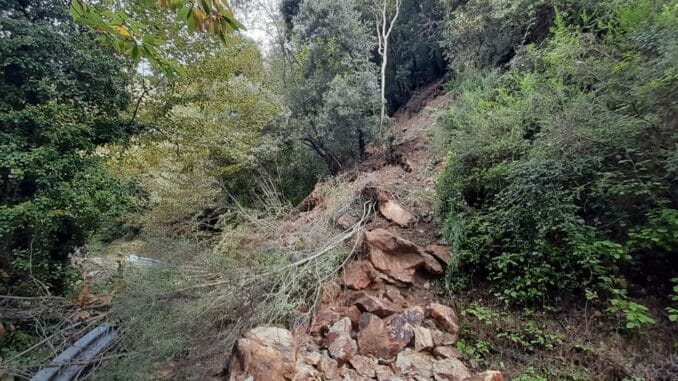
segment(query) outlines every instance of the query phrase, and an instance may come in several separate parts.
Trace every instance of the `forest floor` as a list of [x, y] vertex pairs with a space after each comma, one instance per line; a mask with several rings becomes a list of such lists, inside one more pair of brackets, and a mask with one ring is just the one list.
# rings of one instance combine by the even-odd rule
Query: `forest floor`
[[[436, 110], [453, 100], [435, 83], [420, 92], [394, 116], [395, 154], [388, 155], [382, 150], [372, 150], [367, 160], [335, 177], [320, 183], [299, 210], [254, 220], [247, 229], [227, 238], [244, 259], [271, 248], [297, 254], [302, 246], [307, 253], [360, 224], [355, 234], [343, 241], [348, 254], [332, 277], [321, 276], [314, 308], [294, 309], [288, 328], [294, 353], [288, 353], [280, 331], [271, 327], [232, 326], [232, 316], [248, 312], [228, 310], [229, 317], [214, 317], [228, 333], [207, 329], [199, 339], [172, 355], [173, 360], [155, 363], [154, 379], [221, 379], [244, 380], [252, 374], [257, 379], [269, 379], [272, 372], [289, 375], [282, 379], [393, 379], [464, 379], [487, 369], [500, 370], [505, 379], [534, 380], [668, 380], [678, 378], [675, 329], [661, 323], [636, 335], [623, 333], [616, 322], [596, 304], [543, 309], [537, 308], [516, 310], [508, 308], [493, 296], [487, 285], [479, 285], [460, 294], [448, 293], [445, 277], [435, 264], [442, 265], [449, 259], [435, 249], [446, 246], [436, 215], [436, 180], [445, 163], [446, 153], [437, 150], [432, 142], [436, 125]], [[379, 210], [365, 218], [363, 206], [371, 198], [378, 205], [388, 203], [406, 223], [397, 223]], [[483, 373], [479, 379], [498, 380], [495, 373]], [[648, 296], [646, 306], [661, 305]], [[257, 366], [258, 361], [268, 363], [264, 370]], [[200, 267], [200, 261], [191, 261], [190, 266]], [[385, 339], [396, 334], [401, 340]], [[385, 262], [374, 257], [385, 254]]]

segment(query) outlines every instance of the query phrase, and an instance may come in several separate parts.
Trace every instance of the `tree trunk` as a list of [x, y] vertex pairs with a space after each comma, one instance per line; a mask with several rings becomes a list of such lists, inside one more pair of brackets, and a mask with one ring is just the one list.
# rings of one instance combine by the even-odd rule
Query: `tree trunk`
[[376, 18], [377, 24], [377, 32], [379, 44], [378, 53], [382, 57], [381, 70], [381, 110], [379, 127], [379, 131], [383, 134], [383, 126], [386, 115], [386, 107], [387, 103], [386, 96], [386, 72], [388, 64], [388, 51], [389, 39], [394, 26], [398, 18], [400, 10], [401, 0], [395, 0], [395, 12], [392, 19], [388, 21], [388, 10], [391, 0], [381, 0], [381, 5], [377, 12]]
[[320, 142], [316, 138], [306, 136], [303, 140], [309, 144], [309, 145], [325, 162], [329, 172], [333, 176], [338, 174], [342, 167], [342, 164], [338, 158]]

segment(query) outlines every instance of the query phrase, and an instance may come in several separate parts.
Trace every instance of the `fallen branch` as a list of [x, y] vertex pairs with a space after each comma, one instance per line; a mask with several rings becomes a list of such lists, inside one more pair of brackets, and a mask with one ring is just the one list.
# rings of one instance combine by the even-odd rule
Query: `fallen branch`
[[[360, 231], [362, 226], [367, 220], [371, 213], [370, 202], [364, 204], [364, 210], [362, 218], [352, 227], [346, 230], [341, 237], [329, 244], [319, 251], [311, 255], [296, 262], [287, 265], [282, 268], [260, 274], [255, 275], [240, 281], [238, 287], [246, 287], [250, 282], [259, 281], [264, 277], [280, 274], [282, 272], [291, 268], [296, 268], [321, 257], [353, 237]], [[233, 279], [224, 279], [216, 281], [187, 287], [158, 296], [161, 298], [168, 298], [191, 290], [208, 288], [226, 285], [235, 283]]]

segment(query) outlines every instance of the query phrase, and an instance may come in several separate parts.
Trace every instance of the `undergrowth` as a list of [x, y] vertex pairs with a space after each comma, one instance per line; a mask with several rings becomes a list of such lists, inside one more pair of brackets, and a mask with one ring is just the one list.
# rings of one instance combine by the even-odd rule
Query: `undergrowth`
[[448, 163], [438, 185], [444, 233], [456, 257], [450, 267], [448, 287], [453, 291], [465, 289], [473, 280], [488, 283], [500, 299], [512, 305], [535, 306], [585, 301], [585, 292], [596, 292], [598, 304], [611, 300], [610, 312], [620, 314], [625, 321], [621, 328], [635, 330], [653, 323], [646, 310], [628, 298], [650, 292], [666, 298], [678, 264], [675, 255], [678, 250], [678, 198], [675, 185], [677, 144], [675, 99], [677, 95], [678, 7], [671, 1], [607, 1], [594, 4], [583, 2], [555, 3], [551, 32], [542, 43], [522, 46], [504, 70], [486, 69], [474, 62], [456, 62], [457, 76], [446, 88], [455, 95], [455, 101], [440, 113], [438, 138], [448, 151]]
[[[127, 269], [115, 281], [122, 290], [116, 297], [109, 318], [119, 330], [119, 339], [113, 351], [114, 357], [106, 361], [92, 374], [95, 379], [107, 380], [150, 379], [168, 372], [177, 379], [201, 379], [214, 376], [225, 364], [225, 355], [247, 329], [264, 324], [286, 327], [292, 314], [310, 312], [318, 298], [322, 285], [336, 275], [352, 252], [343, 242], [357, 233], [363, 221], [346, 232], [338, 233], [332, 227], [336, 216], [349, 210], [365, 217], [371, 213], [370, 207], [356, 203], [350, 190], [336, 183], [319, 185], [317, 192], [324, 202], [322, 211], [313, 220], [296, 222], [293, 213], [268, 213], [240, 208], [236, 215], [224, 220], [229, 222], [221, 234], [207, 242], [194, 241], [168, 242], [179, 239], [144, 237], [149, 251], [139, 248], [141, 255], [151, 255], [162, 264], [139, 270]], [[196, 367], [201, 361], [214, 361], [214, 357], [224, 360], [220, 363]], [[187, 256], [175, 251], [178, 247], [192, 254]], [[168, 251], [156, 252], [164, 241]], [[194, 374], [199, 368], [204, 374]]]

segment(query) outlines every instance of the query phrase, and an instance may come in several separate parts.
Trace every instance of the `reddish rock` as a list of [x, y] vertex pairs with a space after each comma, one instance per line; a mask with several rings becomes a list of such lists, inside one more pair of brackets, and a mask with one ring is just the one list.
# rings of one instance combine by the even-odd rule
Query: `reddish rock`
[[434, 345], [439, 346], [447, 346], [454, 345], [457, 340], [457, 334], [451, 334], [446, 332], [442, 332], [437, 330], [431, 330]]
[[334, 324], [329, 330], [326, 336], [326, 339], [328, 346], [329, 353], [337, 360], [344, 361], [351, 357], [357, 350], [357, 344], [351, 337], [351, 326], [352, 324], [349, 318], [345, 317]]
[[447, 266], [449, 264], [450, 256], [449, 246], [437, 245], [429, 245], [425, 247], [425, 252], [426, 252], [434, 256], [438, 260]]
[[317, 352], [311, 352], [313, 353], [308, 353], [304, 358], [304, 362], [309, 365], [313, 366], [317, 366], [320, 362], [322, 358], [321, 354]]
[[416, 244], [398, 237], [383, 229], [377, 229], [365, 233], [365, 240], [369, 248], [370, 256], [370, 260], [375, 268], [383, 272], [387, 275], [398, 281], [410, 284], [414, 283], [414, 277], [416, 270], [424, 264], [426, 260], [421, 256], [422, 252]]
[[414, 331], [414, 327], [419, 326], [422, 322], [424, 318], [424, 313], [421, 307], [415, 306], [393, 315], [384, 320], [389, 340], [389, 345], [395, 352], [399, 352], [411, 344], [415, 334]]
[[398, 374], [402, 376], [407, 375], [407, 379], [415, 379], [419, 378], [426, 379], [431, 379], [433, 375], [433, 366], [435, 359], [428, 354], [421, 352], [417, 352], [410, 349], [406, 349], [397, 355], [396, 366], [399, 370]]
[[393, 343], [396, 348], [396, 352], [401, 350], [408, 346], [412, 341], [414, 337], [414, 333], [413, 326], [408, 321], [406, 317], [402, 313], [400, 314], [393, 315], [386, 320], [386, 326], [388, 337]]
[[359, 355], [355, 355], [349, 359], [349, 362], [359, 375], [369, 378], [376, 378], [376, 373], [377, 361], [364, 356]]
[[324, 286], [322, 291], [320, 300], [321, 304], [330, 305], [341, 295], [342, 291], [342, 287], [336, 282], [330, 282]]
[[341, 376], [343, 381], [363, 381], [364, 379], [363, 377], [359, 376], [357, 372], [353, 369], [346, 365], [342, 367], [341, 367], [339, 371], [340, 376]]
[[441, 304], [435, 303], [430, 303], [427, 307], [427, 312], [436, 323], [436, 325], [445, 331], [449, 333], [454, 335], [458, 333], [459, 329], [457, 316], [455, 311], [450, 307]]
[[413, 328], [414, 332], [414, 346], [416, 351], [424, 351], [432, 349], [434, 345], [431, 333], [429, 329], [419, 326]]
[[494, 371], [490, 370], [471, 377], [466, 378], [462, 381], [503, 381], [503, 377], [502, 373], [498, 371]]
[[431, 255], [427, 253], [421, 253], [422, 257], [424, 258], [424, 262], [423, 266], [425, 270], [432, 274], [436, 275], [440, 275], [444, 274], [444, 269], [440, 263]]
[[399, 204], [391, 199], [386, 192], [379, 190], [376, 192], [379, 210], [382, 215], [389, 220], [403, 227], [407, 227], [415, 218], [413, 214], [406, 210]]
[[457, 359], [451, 358], [437, 361], [433, 364], [433, 376], [436, 381], [459, 381], [470, 377], [470, 373], [465, 365]]
[[318, 366], [318, 368], [323, 375], [323, 379], [328, 380], [334, 379], [339, 377], [339, 369], [338, 362], [334, 359], [330, 358], [327, 352], [323, 352], [322, 357]]
[[351, 321], [355, 329], [359, 326], [360, 317], [362, 313], [361, 312], [355, 305], [350, 305], [352, 306], [345, 307], [341, 309], [341, 312], [342, 316], [348, 317]]
[[388, 359], [393, 357], [403, 348], [400, 344], [392, 340], [384, 321], [374, 314], [368, 313], [363, 313], [360, 320], [359, 331], [357, 337], [360, 354], [373, 356], [377, 358]]
[[393, 371], [388, 367], [383, 365], [378, 365], [376, 371], [376, 377], [378, 381], [392, 381], [401, 380], [395, 376]]
[[388, 299], [393, 303], [397, 305], [404, 305], [406, 302], [404, 298], [400, 292], [397, 288], [391, 285], [386, 285], [385, 288], [385, 294]]
[[401, 312], [407, 322], [413, 326], [421, 325], [425, 317], [425, 313], [423, 308], [419, 306], [415, 306], [406, 309]]
[[297, 353], [295, 341], [290, 331], [283, 329], [271, 327], [258, 327], [248, 332], [245, 337], [237, 341], [229, 369], [229, 381], [244, 381], [249, 379], [279, 381], [284, 381], [293, 379], [296, 373], [295, 365]]
[[345, 268], [342, 277], [343, 284], [352, 289], [357, 290], [362, 290], [371, 285], [377, 275], [374, 267], [369, 261], [363, 260], [353, 261], [348, 263]]
[[399, 310], [399, 308], [388, 301], [365, 293], [362, 293], [356, 300], [354, 303], [358, 308], [362, 312], [367, 312], [372, 313], [378, 316], [383, 318], [393, 314]]
[[433, 353], [436, 356], [440, 358], [452, 358], [459, 359], [463, 357], [462, 354], [457, 351], [454, 347], [448, 346], [438, 346], [434, 348]]
[[326, 333], [329, 328], [342, 317], [340, 314], [334, 311], [330, 310], [325, 310], [317, 313], [316, 314], [310, 327], [309, 331], [311, 335], [318, 335]]
[[296, 367], [296, 373], [292, 381], [311, 381], [320, 380], [320, 375], [318, 371], [312, 366], [308, 365], [304, 363], [298, 363]]

